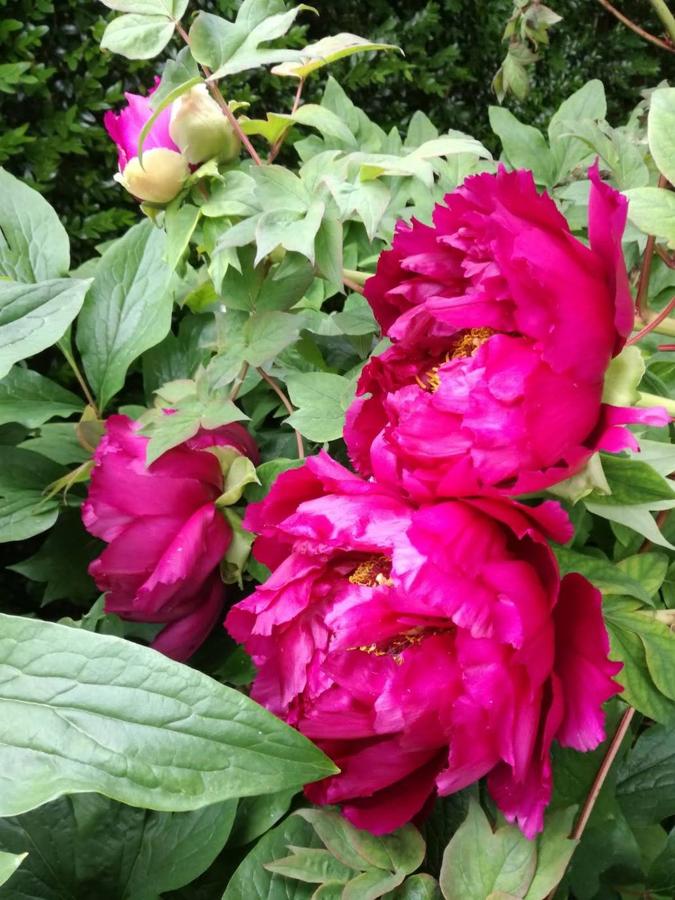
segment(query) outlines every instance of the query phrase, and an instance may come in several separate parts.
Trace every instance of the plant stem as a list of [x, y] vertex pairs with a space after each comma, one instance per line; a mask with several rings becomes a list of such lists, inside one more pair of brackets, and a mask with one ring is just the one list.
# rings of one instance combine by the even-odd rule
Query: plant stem
[[[641, 266], [635, 307], [637, 316], [644, 320], [647, 314], [647, 301], [651, 270], [656, 240], [655, 236], [650, 235], [647, 240]], [[665, 188], [668, 182], [664, 175], [660, 175], [657, 186], [660, 188]]]
[[100, 414], [95, 401], [84, 377], [78, 366], [73, 354], [65, 338], [57, 342], [58, 346], [72, 370], [81, 388], [87, 403], [92, 409], [98, 418]]
[[645, 40], [657, 46], [670, 52], [675, 52], [675, 49], [667, 42], [645, 30], [638, 25], [618, 10], [607, 0], [597, 0], [600, 4], [626, 26]]
[[[261, 368], [261, 367], [257, 367], [257, 371], [277, 395], [290, 415], [295, 411], [290, 401], [283, 391], [273, 379]], [[297, 429], [294, 429], [298, 448], [298, 459], [305, 459], [304, 446], [301, 434]]]
[[[267, 160], [267, 164], [271, 164], [275, 160], [283, 145], [289, 129], [287, 129], [274, 143], [271, 149]], [[291, 117], [295, 114], [300, 104], [300, 101], [305, 82], [302, 77], [299, 81], [294, 100], [291, 112]]]
[[[652, 331], [659, 331], [662, 333], [675, 333], [667, 330], [670, 326], [670, 323], [666, 324], [669, 314], [675, 307], [675, 296], [669, 302], [663, 310], [655, 316], [639, 331], [632, 337], [626, 341], [626, 346], [632, 346]], [[675, 320], [672, 325], [675, 326]]]
[[[220, 108], [256, 165], [261, 166], [262, 162], [257, 152], [248, 137], [243, 131], [237, 119], [224, 98], [216, 82], [207, 80], [212, 76], [211, 70], [206, 66], [202, 65], [202, 69], [207, 81], [207, 87], [213, 98]], [[177, 32], [188, 46], [190, 46], [190, 37], [179, 21], [175, 23]]]
[[662, 22], [671, 41], [671, 42], [675, 42], [675, 17], [664, 0], [649, 0], [656, 14]]
[[[603, 785], [630, 725], [635, 713], [635, 708], [628, 707], [622, 717], [608, 748], [585, 800], [573, 830], [570, 835], [570, 839], [579, 840], [583, 834]], [[558, 886], [558, 884], [548, 895], [547, 900], [553, 900]]]
[[240, 391], [249, 369], [249, 363], [245, 361], [242, 365], [241, 369], [234, 382], [229, 396], [229, 400], [234, 403]]

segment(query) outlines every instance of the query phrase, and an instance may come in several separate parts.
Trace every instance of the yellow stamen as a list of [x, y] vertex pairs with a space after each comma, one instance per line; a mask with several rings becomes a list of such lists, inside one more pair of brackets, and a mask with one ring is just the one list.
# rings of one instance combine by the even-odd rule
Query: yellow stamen
[[384, 555], [370, 557], [359, 564], [349, 577], [349, 583], [370, 587], [381, 586], [392, 586], [393, 582], [390, 577], [391, 569], [391, 560]]
[[455, 344], [450, 354], [452, 359], [469, 357], [474, 354], [479, 347], [490, 337], [494, 334], [493, 330], [487, 327], [468, 329]]

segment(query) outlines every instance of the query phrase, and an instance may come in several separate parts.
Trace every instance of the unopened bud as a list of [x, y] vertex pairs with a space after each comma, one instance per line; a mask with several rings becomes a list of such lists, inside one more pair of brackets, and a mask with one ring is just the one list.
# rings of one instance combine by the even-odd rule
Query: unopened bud
[[173, 103], [169, 131], [171, 138], [180, 149], [189, 163], [195, 165], [215, 157], [224, 162], [228, 162], [240, 153], [240, 142], [231, 125], [217, 104], [209, 94], [205, 84], [198, 84]]
[[126, 165], [123, 172], [114, 178], [139, 200], [162, 204], [171, 202], [181, 190], [189, 174], [189, 168], [186, 161], [179, 152], [165, 148], [154, 148], [144, 152], [142, 166], [138, 157], [132, 158]]

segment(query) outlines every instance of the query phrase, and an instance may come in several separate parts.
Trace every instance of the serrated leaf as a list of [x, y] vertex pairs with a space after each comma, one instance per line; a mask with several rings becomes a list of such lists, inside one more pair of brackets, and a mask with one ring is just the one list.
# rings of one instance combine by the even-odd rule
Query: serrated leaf
[[0, 703], [0, 816], [17, 815], [63, 794], [96, 791], [124, 803], [158, 810], [187, 811], [228, 799], [296, 787], [335, 772], [334, 766], [311, 743], [240, 693], [217, 683], [203, 674], [131, 642], [47, 622], [2, 615], [0, 619], [0, 664], [2, 689]]
[[297, 408], [286, 422], [310, 440], [321, 443], [342, 437], [346, 412], [353, 398], [354, 392], [354, 382], [345, 377], [329, 373], [316, 372], [288, 376], [287, 383], [291, 401]]
[[516, 827], [504, 825], [493, 831], [485, 814], [477, 802], [471, 799], [467, 817], [449, 843], [444, 854], [440, 878], [440, 886], [446, 900], [485, 900], [493, 891], [500, 891], [520, 896], [524, 896], [532, 882], [536, 868], [537, 855], [535, 843], [527, 840]]
[[175, 24], [163, 15], [148, 15], [124, 14], [110, 21], [105, 30], [101, 42], [101, 48], [110, 50], [132, 60], [150, 59], [155, 57], [162, 51], [173, 35]]
[[87, 377], [103, 409], [123, 385], [128, 367], [141, 353], [159, 343], [169, 333], [173, 300], [170, 284], [172, 273], [166, 262], [166, 235], [147, 221], [132, 228], [103, 255], [97, 268], [95, 277], [78, 321], [77, 340]]
[[6, 900], [60, 900], [63, 896], [73, 897], [82, 896], [89, 885], [96, 885], [96, 896], [123, 900], [159, 900], [160, 894], [180, 888], [201, 874], [213, 861], [227, 840], [236, 809], [236, 801], [230, 800], [192, 812], [176, 813], [156, 812], [125, 806], [95, 794], [82, 794], [60, 799], [24, 815], [0, 820], [0, 848], [31, 850], [28, 859], [3, 893]]
[[82, 413], [83, 402], [74, 394], [42, 375], [21, 366], [14, 366], [0, 382], [0, 425], [13, 422], [23, 425], [28, 428], [36, 428], [52, 418], [66, 418], [75, 413]]
[[274, 67], [272, 73], [280, 76], [293, 77], [304, 79], [313, 72], [322, 67], [356, 53], [386, 50], [401, 50], [397, 46], [383, 43], [375, 43], [353, 34], [347, 33], [340, 33], [336, 35], [327, 37], [307, 46], [301, 50], [298, 61], [283, 63]]
[[60, 340], [81, 309], [92, 280], [61, 278], [41, 282], [37, 284], [26, 284], [0, 281], [0, 377], [5, 377], [15, 363], [42, 351]]
[[55, 211], [40, 194], [0, 167], [0, 275], [13, 280], [27, 283], [44, 281], [61, 277], [67, 273], [70, 265], [70, 256], [68, 236]]

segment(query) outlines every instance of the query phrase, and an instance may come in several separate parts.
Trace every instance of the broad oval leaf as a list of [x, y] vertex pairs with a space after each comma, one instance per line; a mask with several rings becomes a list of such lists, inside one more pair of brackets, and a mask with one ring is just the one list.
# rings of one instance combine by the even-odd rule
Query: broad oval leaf
[[174, 22], [162, 15], [140, 15], [131, 13], [120, 16], [111, 21], [106, 28], [101, 41], [101, 48], [110, 50], [132, 60], [149, 59], [154, 58], [162, 51], [173, 35], [174, 29]]
[[672, 183], [675, 179], [675, 143], [673, 138], [675, 134], [675, 88], [661, 88], [652, 93], [648, 121], [648, 139], [650, 152], [661, 173]]
[[0, 379], [6, 375], [14, 363], [36, 354], [56, 343], [64, 334], [81, 309], [92, 280], [60, 278], [45, 281], [35, 284], [28, 284], [0, 281]]
[[675, 246], [675, 195], [670, 191], [656, 187], [639, 187], [624, 192], [629, 200], [629, 207], [628, 214], [631, 221], [640, 229], [645, 232], [667, 240], [671, 246]]
[[58, 515], [58, 499], [44, 495], [45, 488], [64, 474], [64, 469], [39, 454], [18, 447], [0, 446], [0, 543], [23, 540], [44, 532], [54, 524]]
[[98, 265], [95, 277], [78, 321], [77, 340], [88, 379], [103, 408], [123, 385], [127, 369], [138, 356], [161, 341], [170, 329], [173, 300], [170, 284], [172, 273], [166, 261], [166, 234], [147, 221], [132, 228], [104, 254]]
[[55, 211], [41, 195], [0, 167], [0, 275], [16, 281], [35, 282], [57, 278], [66, 274], [70, 265], [70, 256], [68, 236]]
[[81, 413], [84, 404], [76, 395], [42, 375], [21, 366], [15, 366], [0, 382], [0, 425], [13, 422], [23, 425], [28, 428], [35, 428], [55, 417], [66, 418], [74, 413]]
[[187, 811], [235, 797], [255, 795], [299, 786], [336, 772], [334, 765], [308, 740], [243, 695], [194, 670], [129, 641], [42, 621], [1, 615], [0, 626], [0, 816], [18, 815], [65, 793], [98, 792], [127, 804], [163, 811]]

